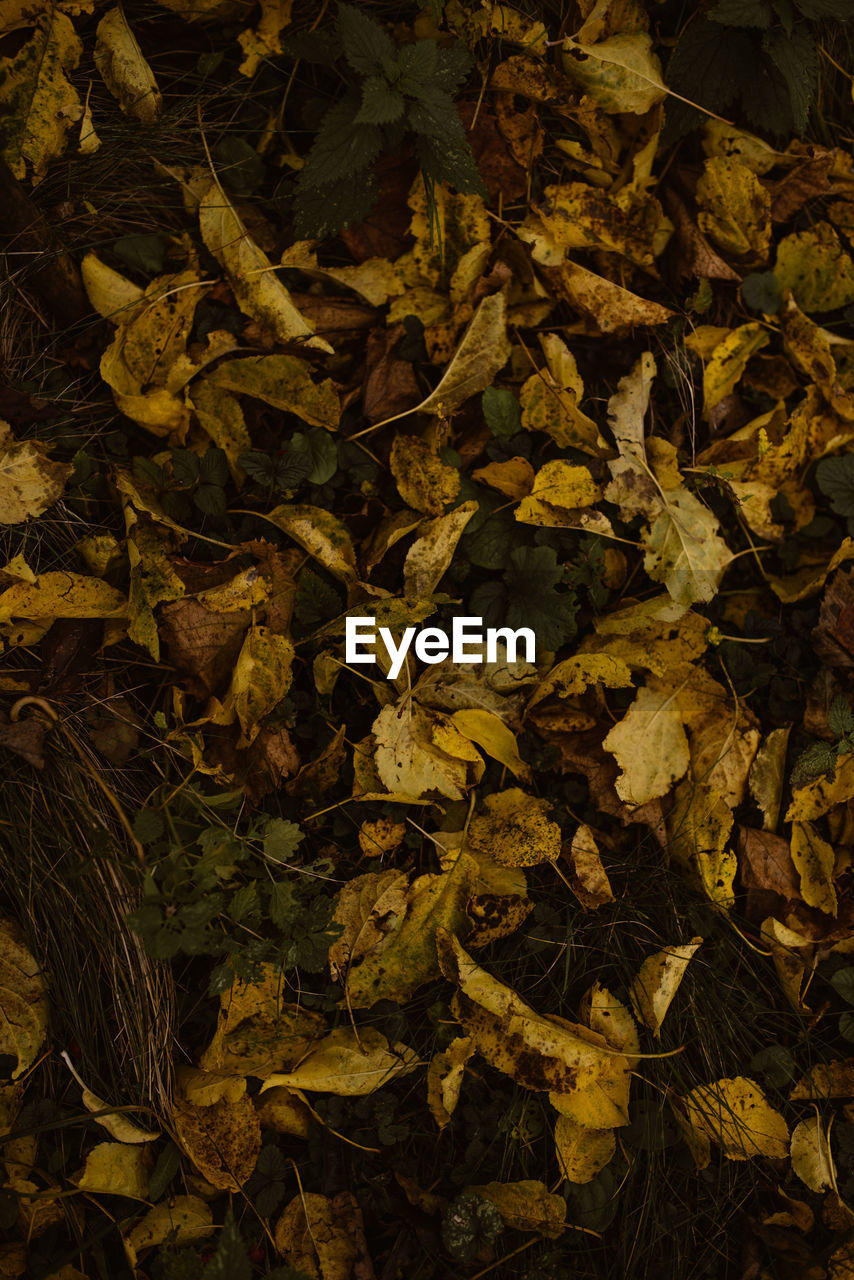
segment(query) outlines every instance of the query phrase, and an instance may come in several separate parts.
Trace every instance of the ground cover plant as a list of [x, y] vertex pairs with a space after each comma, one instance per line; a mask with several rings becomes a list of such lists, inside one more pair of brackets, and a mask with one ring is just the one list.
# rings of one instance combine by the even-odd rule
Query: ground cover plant
[[[849, 5], [841, 0], [723, 0], [701, 6], [621, 0], [312, 4], [304, 0], [24, 0], [0, 7], [0, 172], [3, 291], [0, 319], [0, 1166], [0, 1277], [66, 1280], [460, 1280], [578, 1276], [844, 1280], [854, 1274], [854, 149]], [[535, 655], [498, 648], [491, 661], [350, 660], [347, 619], [370, 617], [399, 643], [408, 627], [452, 632], [455, 618], [536, 632]]]

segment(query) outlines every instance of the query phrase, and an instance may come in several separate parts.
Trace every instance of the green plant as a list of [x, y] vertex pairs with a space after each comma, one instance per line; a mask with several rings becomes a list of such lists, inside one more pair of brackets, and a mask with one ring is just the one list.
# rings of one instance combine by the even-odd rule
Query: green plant
[[[754, 128], [767, 130], [778, 136], [804, 132], [818, 85], [819, 53], [811, 23], [826, 19], [848, 22], [853, 14], [849, 0], [720, 0], [705, 16], [696, 18], [683, 32], [667, 67], [667, 86], [711, 112], [730, 112], [736, 103]], [[699, 113], [686, 104], [675, 100], [668, 105], [668, 133], [672, 141], [703, 121]]]
[[144, 810], [136, 816], [135, 833], [149, 851], [149, 864], [140, 905], [127, 916], [130, 927], [140, 935], [150, 956], [165, 962], [179, 956], [207, 955], [219, 961], [210, 975], [209, 992], [214, 995], [228, 988], [236, 976], [247, 982], [259, 979], [261, 963], [274, 963], [286, 968], [300, 967], [314, 973], [322, 971], [338, 926], [331, 925], [333, 898], [324, 892], [329, 865], [316, 862], [297, 869], [305, 874], [284, 877], [304, 836], [296, 824], [276, 818], [255, 822], [245, 838], [220, 825], [207, 825], [188, 842], [181, 841], [173, 823], [168, 834], [157, 810]]
[[449, 182], [461, 192], [486, 194], [452, 96], [470, 72], [472, 58], [460, 42], [442, 49], [434, 39], [423, 39], [398, 47], [381, 24], [350, 4], [338, 7], [334, 36], [312, 41], [291, 41], [290, 51], [297, 56], [316, 63], [336, 66], [341, 51], [350, 71], [344, 95], [327, 110], [296, 184], [295, 231], [301, 237], [321, 237], [367, 215], [378, 196], [372, 167], [382, 152], [398, 152], [407, 140], [413, 143], [428, 192], [436, 182]]
[[828, 712], [828, 726], [837, 739], [835, 743], [817, 742], [806, 748], [799, 757], [794, 767], [791, 780], [793, 786], [801, 786], [825, 774], [833, 774], [838, 756], [854, 753], [854, 716], [846, 698], [839, 694], [833, 701]]

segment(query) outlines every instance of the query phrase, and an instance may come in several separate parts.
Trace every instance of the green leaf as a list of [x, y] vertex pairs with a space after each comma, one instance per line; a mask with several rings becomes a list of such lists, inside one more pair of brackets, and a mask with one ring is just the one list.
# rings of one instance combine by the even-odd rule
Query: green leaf
[[445, 90], [436, 84], [436, 78], [439, 60], [438, 45], [434, 39], [423, 39], [403, 47], [399, 52], [397, 58], [399, 73], [396, 87], [407, 96], [420, 96], [422, 93], [432, 91], [440, 94], [450, 102], [450, 98]]
[[304, 834], [296, 823], [282, 819], [271, 819], [266, 825], [263, 844], [265, 856], [273, 862], [290, 862], [297, 848], [304, 838]]
[[[378, 189], [374, 175], [368, 168], [354, 175], [350, 181], [315, 187], [307, 184], [297, 191], [294, 209], [294, 229], [297, 236], [304, 238], [319, 238], [336, 233], [342, 228], [364, 219], [371, 211], [377, 199]], [[359, 126], [363, 128], [373, 128], [373, 126]]]
[[331, 479], [338, 469], [338, 448], [335, 440], [328, 432], [321, 428], [314, 428], [305, 433], [295, 433], [290, 442], [292, 451], [296, 454], [305, 456], [310, 460], [311, 468], [306, 477], [311, 484], [322, 484]]
[[253, 451], [240, 454], [238, 461], [247, 476], [258, 484], [285, 492], [297, 489], [307, 478], [313, 466], [312, 457], [307, 453], [289, 452], [283, 456], [276, 456]]
[[228, 134], [213, 147], [213, 156], [217, 166], [217, 175], [227, 189], [240, 197], [255, 194], [263, 184], [265, 173], [263, 161], [254, 149], [242, 138]]
[[815, 41], [806, 24], [800, 23], [790, 35], [777, 28], [767, 33], [763, 40], [763, 47], [785, 82], [790, 99], [792, 119], [797, 132], [803, 133], [806, 128], [810, 107], [818, 87], [819, 56]]
[[203, 513], [211, 516], [218, 517], [225, 515], [227, 508], [227, 502], [225, 493], [222, 487], [215, 484], [204, 483], [199, 485], [193, 494], [193, 503]]
[[556, 650], [575, 634], [576, 599], [573, 593], [557, 591], [564, 573], [552, 548], [540, 547], [517, 547], [510, 553], [508, 566], [504, 572], [503, 603], [495, 589], [496, 584], [485, 584], [474, 592], [471, 599], [472, 613], [481, 613], [488, 625], [532, 628], [536, 634], [538, 646], [548, 650]]
[[848, 1003], [854, 1005], [854, 967], [849, 966], [839, 970], [830, 978], [830, 982], [834, 989], [840, 997]]
[[165, 829], [165, 824], [163, 816], [159, 811], [148, 809], [142, 809], [134, 816], [133, 827], [134, 834], [143, 846], [151, 845], [161, 837]]
[[226, 453], [221, 448], [213, 447], [207, 450], [201, 460], [199, 471], [200, 480], [204, 483], [225, 486], [228, 482], [230, 473]]
[[788, 137], [795, 128], [791, 93], [785, 78], [765, 50], [760, 47], [753, 50], [754, 74], [744, 79], [739, 85], [741, 104], [747, 118], [755, 129], [771, 133], [780, 138]]
[[170, 1183], [180, 1168], [180, 1152], [175, 1142], [169, 1142], [165, 1149], [160, 1153], [149, 1180], [148, 1196], [151, 1201], [156, 1203], [165, 1193]]
[[850, 1042], [854, 1042], [854, 1012], [846, 1011], [840, 1016], [838, 1025], [840, 1033], [844, 1039]]
[[791, 1052], [782, 1044], [772, 1044], [753, 1055], [749, 1065], [751, 1071], [762, 1075], [766, 1083], [774, 1088], [783, 1089], [790, 1085], [797, 1078], [798, 1070]]
[[766, 314], [777, 314], [782, 304], [782, 293], [776, 277], [772, 271], [751, 273], [743, 279], [741, 290], [742, 299], [746, 306], [752, 310]]
[[[755, 43], [746, 35], [700, 18], [691, 23], [683, 33], [669, 61], [666, 78], [668, 87], [708, 110], [720, 113], [734, 100], [741, 86], [754, 72]], [[668, 99], [665, 132], [662, 137], [662, 144], [673, 142], [705, 121], [702, 114], [685, 103]]]
[[336, 28], [339, 45], [353, 70], [363, 75], [374, 74], [380, 69], [384, 58], [394, 58], [396, 47], [382, 25], [363, 11], [351, 5], [339, 4]]
[[487, 191], [461, 126], [458, 135], [454, 138], [450, 133], [444, 138], [435, 139], [420, 135], [416, 142], [416, 151], [422, 171], [427, 178], [435, 183], [447, 182], [462, 194], [477, 194], [486, 199]]
[[851, 22], [854, 18], [850, 0], [794, 0], [795, 6], [804, 17], [814, 20], [835, 19], [841, 22]]
[[719, 3], [707, 13], [710, 20], [730, 27], [750, 27], [766, 29], [770, 26], [774, 16], [770, 0], [719, 0]]
[[204, 1280], [251, 1280], [252, 1268], [243, 1239], [235, 1222], [232, 1210], [228, 1208], [223, 1226], [218, 1238], [215, 1253], [204, 1270]]
[[196, 454], [183, 448], [174, 448], [171, 452], [172, 468], [173, 476], [176, 483], [182, 486], [191, 487], [198, 481], [200, 473], [200, 460]]
[[833, 456], [821, 459], [817, 465], [815, 474], [816, 482], [820, 490], [830, 501], [831, 509], [838, 515], [849, 517], [854, 516], [854, 454], [845, 454], [840, 456]]
[[521, 431], [521, 408], [519, 400], [509, 390], [490, 387], [484, 391], [481, 400], [481, 406], [484, 418], [493, 436], [500, 438], [509, 438]]
[[362, 103], [354, 123], [388, 124], [402, 119], [406, 105], [405, 97], [399, 91], [388, 84], [383, 76], [372, 76], [365, 80], [362, 87]]
[[854, 732], [854, 716], [845, 695], [837, 695], [831, 704], [828, 714], [828, 724], [831, 730], [838, 739]]
[[503, 1230], [503, 1221], [497, 1207], [491, 1202], [473, 1192], [463, 1192], [446, 1208], [442, 1222], [442, 1240], [449, 1254], [463, 1263], [473, 1262], [484, 1247], [490, 1245]]
[[112, 246], [112, 253], [127, 267], [148, 276], [157, 275], [163, 271], [166, 247], [162, 237], [153, 233], [141, 233], [119, 238]]
[[326, 113], [297, 182], [298, 193], [308, 189], [335, 185], [367, 168], [379, 155], [382, 143], [382, 135], [377, 125], [357, 123], [358, 104], [349, 98], [331, 107]]
[[449, 48], [439, 50], [437, 66], [433, 77], [433, 81], [436, 87], [448, 93], [453, 93], [467, 78], [474, 64], [468, 49], [459, 41]]
[[791, 782], [794, 787], [802, 786], [824, 774], [832, 774], [835, 769], [837, 754], [835, 748], [824, 742], [811, 744], [799, 757], [792, 771]]

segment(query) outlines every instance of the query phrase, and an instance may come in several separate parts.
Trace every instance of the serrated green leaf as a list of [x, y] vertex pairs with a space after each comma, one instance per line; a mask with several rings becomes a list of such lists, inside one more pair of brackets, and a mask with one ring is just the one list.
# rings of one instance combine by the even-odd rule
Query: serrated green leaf
[[385, 78], [381, 76], [367, 77], [362, 86], [362, 100], [360, 109], [355, 119], [355, 123], [366, 123], [379, 125], [392, 123], [402, 118], [407, 104], [403, 94], [388, 84]]
[[229, 471], [227, 455], [221, 448], [213, 447], [208, 449], [202, 458], [199, 467], [199, 478], [204, 483], [222, 486], [227, 485], [229, 478]]
[[215, 1251], [204, 1271], [204, 1280], [251, 1280], [253, 1269], [241, 1234], [237, 1226], [231, 1208], [226, 1214], [222, 1229], [219, 1234]]
[[828, 724], [831, 730], [838, 739], [854, 732], [854, 715], [848, 702], [844, 695], [837, 695], [831, 704], [828, 714]]
[[297, 848], [304, 838], [304, 834], [296, 823], [282, 819], [271, 819], [266, 825], [263, 844], [265, 856], [273, 862], [285, 863], [291, 860]]
[[763, 40], [763, 47], [785, 82], [790, 100], [792, 117], [796, 131], [802, 134], [806, 127], [810, 107], [818, 86], [819, 59], [815, 40], [804, 23], [797, 25], [790, 35], [777, 29], [767, 33]]
[[766, 29], [770, 26], [774, 16], [774, 12], [770, 0], [720, 0], [708, 13], [708, 18], [712, 21], [731, 27], [750, 27]]
[[382, 135], [377, 125], [357, 123], [358, 105], [357, 100], [346, 99], [327, 110], [297, 182], [297, 191], [302, 192], [310, 188], [318, 188], [340, 184], [345, 179], [366, 169], [379, 155], [382, 143]]
[[823, 494], [829, 499], [831, 508], [838, 515], [854, 518], [854, 454], [845, 454], [840, 456], [832, 456], [821, 459], [817, 465], [815, 475], [816, 483]]
[[336, 29], [339, 46], [353, 70], [364, 75], [374, 74], [381, 68], [383, 59], [394, 57], [395, 47], [390, 37], [381, 24], [353, 5], [339, 4]]

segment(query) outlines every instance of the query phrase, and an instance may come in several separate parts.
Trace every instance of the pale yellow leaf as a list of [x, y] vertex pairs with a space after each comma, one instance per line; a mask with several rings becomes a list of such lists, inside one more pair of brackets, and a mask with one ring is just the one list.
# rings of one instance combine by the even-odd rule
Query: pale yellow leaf
[[66, 482], [73, 468], [71, 464], [54, 461], [48, 457], [49, 446], [43, 442], [31, 440], [15, 441], [8, 424], [0, 419], [0, 525], [20, 524], [30, 517], [41, 515], [62, 496]]
[[676, 945], [655, 953], [644, 961], [630, 988], [630, 994], [633, 1008], [637, 1017], [659, 1037], [661, 1025], [685, 974], [689, 962], [703, 941], [701, 937], [696, 937], [688, 944]]
[[97, 27], [97, 39], [94, 52], [94, 60], [108, 90], [118, 101], [122, 111], [149, 125], [156, 121], [162, 108], [162, 99], [154, 76], [142, 53], [121, 6], [117, 6], [104, 15]]
[[330, 1093], [342, 1096], [361, 1096], [372, 1093], [395, 1078], [412, 1072], [420, 1064], [416, 1053], [403, 1044], [392, 1044], [375, 1028], [366, 1026], [360, 1028], [342, 1027], [330, 1032], [315, 1045], [295, 1070], [271, 1076], [262, 1086], [261, 1092], [280, 1086], [312, 1092]]

